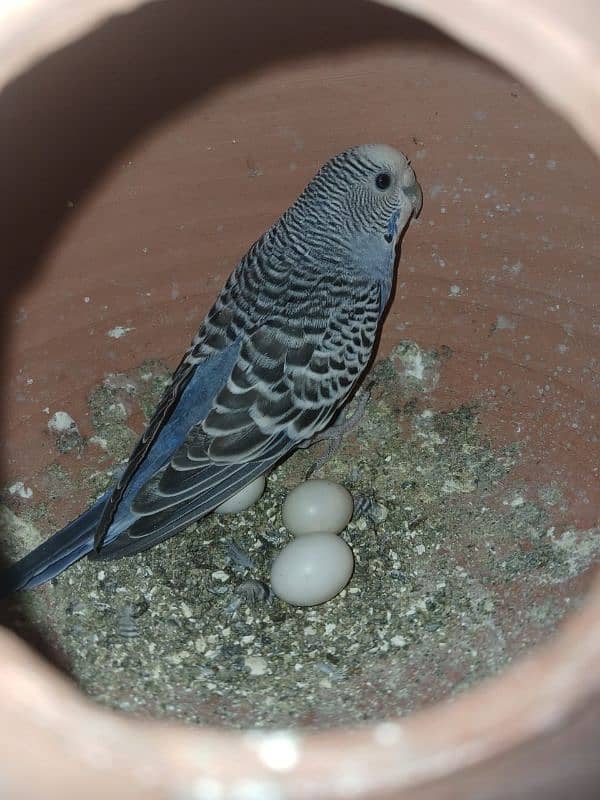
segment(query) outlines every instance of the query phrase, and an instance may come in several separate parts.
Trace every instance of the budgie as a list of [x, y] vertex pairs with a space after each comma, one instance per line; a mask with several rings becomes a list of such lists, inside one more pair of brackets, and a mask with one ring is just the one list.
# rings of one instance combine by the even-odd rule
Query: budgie
[[280, 219], [254, 243], [232, 272], [180, 362], [149, 423], [119, 477], [90, 508], [0, 575], [0, 595], [40, 585], [82, 558], [109, 559], [137, 553], [176, 534], [210, 512], [300, 446], [305, 446], [332, 422], [369, 363], [392, 288], [397, 245], [411, 218], [420, 214], [423, 193], [406, 156], [389, 146], [372, 144], [351, 148], [329, 160]]

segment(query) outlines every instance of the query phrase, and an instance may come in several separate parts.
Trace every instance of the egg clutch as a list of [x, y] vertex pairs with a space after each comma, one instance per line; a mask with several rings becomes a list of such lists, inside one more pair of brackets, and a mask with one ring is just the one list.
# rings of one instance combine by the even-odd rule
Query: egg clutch
[[[295, 606], [310, 606], [323, 603], [337, 595], [349, 581], [354, 567], [354, 559], [351, 549], [339, 535], [352, 519], [354, 506], [352, 496], [346, 488], [334, 482], [326, 480], [309, 480], [299, 485], [288, 494], [282, 509], [283, 524], [294, 537], [281, 551], [274, 560], [271, 569], [271, 589], [282, 600]], [[246, 510], [259, 499], [265, 488], [265, 478], [261, 476], [251, 483], [216, 510], [218, 514], [236, 513]]]

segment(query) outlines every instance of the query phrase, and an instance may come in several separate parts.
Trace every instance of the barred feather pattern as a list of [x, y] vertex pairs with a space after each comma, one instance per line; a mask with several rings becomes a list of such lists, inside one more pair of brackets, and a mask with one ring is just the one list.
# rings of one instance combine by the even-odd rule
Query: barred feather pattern
[[82, 557], [109, 559], [141, 551], [177, 533], [221, 504], [331, 422], [369, 363], [381, 318], [390, 295], [397, 243], [412, 216], [420, 214], [422, 191], [404, 154], [385, 145], [364, 145], [346, 151], [327, 162], [294, 203], [250, 249], [232, 273], [182, 359], [153, 416], [116, 481], [89, 509], [0, 574], [0, 597], [50, 580]]
[[228, 474], [227, 465], [261, 461], [267, 463], [279, 458], [300, 442], [309, 439], [328, 424], [367, 365], [376, 336], [379, 316], [379, 286], [362, 281], [351, 285], [340, 275], [311, 275], [308, 269], [288, 271], [288, 283], [282, 283], [280, 274], [268, 265], [260, 267], [261, 274], [261, 295], [258, 302], [250, 303], [248, 294], [238, 289], [244, 281], [236, 283], [236, 301], [232, 302], [227, 286], [203, 325], [196, 345], [190, 352], [190, 361], [210, 357], [216, 348], [225, 348], [237, 340], [241, 341], [238, 359], [225, 385], [218, 393], [206, 418], [194, 427], [167, 467], [136, 496], [133, 507], [136, 513], [146, 515], [199, 494], [202, 488], [214, 490], [214, 480]]
[[[398, 205], [398, 197], [382, 195], [375, 210], [372, 191], [365, 185], [365, 176], [380, 166], [363, 147], [341, 154], [327, 163], [283, 216], [251, 248], [228, 279], [181, 362], [148, 427], [138, 443], [105, 509], [94, 540], [99, 558], [138, 551], [170, 535], [216, 507], [244, 485], [329, 424], [369, 362], [389, 285], [384, 286], [372, 263], [356, 263], [356, 238], [368, 232], [381, 240]], [[130, 505], [135, 518], [116, 541], [103, 541], [121, 500], [177, 405], [193, 373], [231, 347], [240, 347], [232, 369], [216, 392], [208, 413], [194, 425], [170, 459], [137, 491]], [[390, 284], [392, 263], [379, 265]], [[408, 178], [405, 196], [415, 190]]]

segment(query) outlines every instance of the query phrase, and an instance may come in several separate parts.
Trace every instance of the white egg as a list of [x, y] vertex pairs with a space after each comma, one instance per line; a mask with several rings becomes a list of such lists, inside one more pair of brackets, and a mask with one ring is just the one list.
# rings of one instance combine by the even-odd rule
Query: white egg
[[313, 533], [301, 536], [287, 544], [274, 561], [271, 570], [271, 586], [274, 593], [287, 603], [299, 606], [309, 606], [323, 603], [338, 594], [348, 582], [353, 572], [354, 560], [352, 552], [344, 540], [332, 533]]
[[260, 476], [248, 484], [241, 490], [215, 509], [215, 513], [219, 514], [236, 513], [242, 512], [252, 506], [262, 495], [265, 489], [266, 480], [264, 476]]
[[326, 480], [309, 480], [299, 485], [290, 492], [284, 503], [282, 513], [284, 526], [294, 535], [298, 536], [315, 533], [327, 533], [338, 534], [346, 527], [352, 517], [353, 509], [353, 498], [347, 489], [339, 484]]

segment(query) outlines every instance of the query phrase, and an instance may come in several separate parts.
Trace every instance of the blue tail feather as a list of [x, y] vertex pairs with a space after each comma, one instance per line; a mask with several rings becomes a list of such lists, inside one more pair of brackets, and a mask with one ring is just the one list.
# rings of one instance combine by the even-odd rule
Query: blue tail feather
[[98, 524], [109, 493], [104, 493], [89, 509], [52, 536], [23, 558], [0, 573], [0, 598], [20, 590], [37, 586], [53, 578], [85, 555], [92, 551], [95, 531]]

